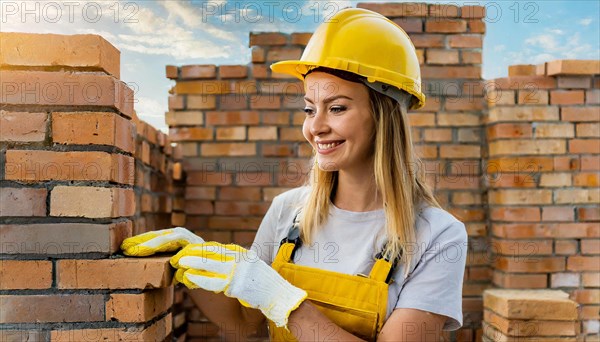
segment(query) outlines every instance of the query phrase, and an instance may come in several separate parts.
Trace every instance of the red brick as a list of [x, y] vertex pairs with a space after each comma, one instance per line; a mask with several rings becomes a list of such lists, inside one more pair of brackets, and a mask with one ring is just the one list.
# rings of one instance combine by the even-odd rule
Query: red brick
[[216, 140], [246, 140], [247, 137], [246, 132], [246, 126], [230, 126], [228, 127], [222, 127], [216, 128]]
[[303, 45], [303, 46], [307, 45], [309, 41], [312, 36], [312, 32], [305, 32], [303, 33], [292, 33], [291, 36], [291, 44], [294, 45]]
[[284, 34], [278, 33], [250, 33], [249, 46], [250, 47], [257, 45], [262, 46], [285, 45], [287, 42], [287, 38]]
[[255, 97], [250, 99], [250, 108], [253, 109], [276, 109], [274, 110], [280, 109], [282, 105], [280, 96], [273, 96], [269, 94], [261, 94], [261, 96]]
[[435, 17], [433, 18], [442, 17], [458, 17], [459, 15], [459, 8], [455, 5], [434, 4], [430, 4], [432, 5], [429, 5], [429, 17]]
[[561, 121], [571, 121], [582, 122], [589, 121], [596, 122], [600, 121], [600, 111], [598, 107], [561, 107]]
[[215, 204], [215, 215], [245, 216], [263, 216], [266, 212], [270, 205], [269, 203], [246, 202], [230, 201], [222, 202], [218, 200]]
[[595, 75], [600, 74], [600, 61], [596, 60], [556, 60], [554, 61], [547, 62], [547, 75], [551, 76], [554, 75]]
[[507, 272], [520, 273], [539, 273], [563, 271], [565, 270], [565, 258], [561, 257], [525, 257], [525, 259], [521, 258], [501, 257], [497, 257], [495, 261], [495, 267], [499, 270]]
[[535, 256], [551, 255], [553, 252], [553, 241], [549, 239], [547, 240], [504, 240], [500, 239], [493, 241], [493, 250], [499, 255], [504, 255], [518, 259], [523, 262], [535, 262], [532, 257]]
[[185, 189], [185, 199], [193, 199], [212, 200], [216, 199], [216, 187], [201, 187], [187, 186]]
[[134, 215], [135, 211], [135, 203], [133, 189], [115, 188], [89, 187], [81, 186], [55, 186], [51, 192], [50, 196], [50, 216], [78, 217], [99, 218], [130, 216]]
[[426, 58], [427, 64], [458, 64], [459, 60], [458, 51], [456, 50], [446, 50], [430, 49], [426, 49]]
[[100, 294], [91, 295], [71, 294], [65, 295], [0, 295], [0, 302], [3, 308], [12, 308], [9, 310], [3, 310], [3, 314], [0, 317], [0, 323], [29, 323], [33, 321], [38, 323], [49, 322], [85, 322], [102, 321], [104, 318], [104, 295]]
[[463, 51], [465, 50], [461, 51], [461, 62], [464, 64], [481, 64], [482, 62], [482, 53], [478, 51]]
[[600, 221], [600, 207], [585, 207], [581, 208], [577, 208], [577, 214], [580, 221]]
[[555, 254], [560, 255], [572, 255], [577, 254], [578, 248], [578, 242], [575, 240], [555, 240], [555, 249], [554, 247]]
[[423, 3], [358, 3], [356, 8], [364, 8], [381, 14], [387, 17], [394, 17], [415, 16], [422, 17], [427, 16], [428, 12], [428, 8], [427, 4]]
[[550, 92], [550, 104], [555, 105], [553, 104], [563, 105], [584, 104], [584, 92], [580, 90], [574, 90], [570, 91], [562, 90], [555, 90]]
[[513, 138], [532, 137], [532, 123], [521, 123], [517, 124], [509, 123], [500, 123], [489, 126], [487, 130], [487, 135], [489, 139], [508, 138]]
[[219, 74], [222, 79], [237, 78], [246, 78], [248, 73], [247, 66], [245, 65], [230, 65], [228, 66], [219, 66]]
[[208, 229], [223, 230], [231, 229], [242, 230], [256, 230], [259, 226], [262, 220], [262, 216], [260, 217], [233, 217], [215, 216], [211, 216], [208, 220]]
[[[40, 289], [49, 289], [52, 285], [52, 263], [49, 261], [33, 260], [23, 261], [25, 260], [0, 260], [0, 279], [3, 279], [0, 283], [0, 290]], [[9, 242], [2, 238], [2, 243], [5, 245]]]
[[416, 34], [411, 36], [411, 40], [416, 48], [441, 48], [445, 47], [445, 35], [441, 34]]
[[482, 35], [476, 34], [478, 35], [449, 35], [448, 38], [449, 47], [454, 48], [482, 48], [483, 43], [483, 39]]
[[495, 269], [493, 276], [493, 284], [494, 284], [502, 288], [511, 289], [543, 289], [547, 287], [547, 275], [543, 274], [508, 274], [500, 272]]
[[296, 60], [300, 58], [302, 53], [302, 49], [295, 47], [272, 47], [267, 50], [266, 61], [269, 62], [274, 62], [284, 60]]
[[430, 19], [425, 22], [425, 28], [426, 32], [437, 33], [457, 33], [466, 32], [467, 24], [465, 20], [455, 19]]
[[171, 110], [178, 110], [185, 109], [185, 99], [183, 96], [179, 96], [175, 95], [177, 96], [169, 96], [168, 99], [168, 109]]
[[56, 281], [58, 289], [135, 289], [158, 288], [168, 287], [171, 283], [173, 273], [170, 266], [168, 256], [162, 256], [160, 257], [138, 258], [104, 259], [98, 260], [58, 260], [56, 264]]
[[115, 146], [126, 152], [134, 152], [135, 128], [132, 122], [114, 113], [102, 112], [54, 112], [52, 115], [52, 139], [55, 143], [71, 145], [106, 145]]
[[125, 294], [115, 293], [111, 294], [106, 304], [105, 312], [107, 321], [129, 322], [146, 322], [151, 320], [167, 310], [173, 305], [173, 287], [167, 287], [165, 288], [152, 290], [139, 294]]
[[134, 176], [134, 161], [132, 157], [116, 154], [111, 154], [104, 152], [60, 152], [36, 150], [8, 150], [6, 154], [6, 180], [37, 182], [51, 180], [73, 180], [96, 181], [110, 181], [125, 184], [133, 184]]
[[[266, 65], [262, 64], [252, 64], [251, 67], [251, 71], [253, 78], [258, 79], [264, 79], [269, 77], [270, 71]], [[262, 53], [263, 54], [261, 58], [264, 62], [265, 58], [265, 54], [263, 50]], [[259, 61], [257, 60], [253, 60], [253, 63]]]
[[221, 201], [226, 200], [234, 200], [257, 201], [261, 200], [261, 187], [220, 187], [219, 190], [218, 197]]
[[396, 24], [400, 26], [405, 32], [410, 33], [418, 33], [423, 32], [423, 19], [421, 18], [404, 17], [394, 18], [393, 20]]
[[570, 256], [567, 260], [567, 270], [572, 271], [600, 271], [600, 256]]
[[[251, 59], [252, 63], [261, 63], [265, 62], [265, 49], [259, 46], [253, 46], [252, 49], [251, 55]], [[254, 70], [254, 66], [253, 64], [253, 68]], [[255, 78], [257, 78], [255, 74]]]
[[479, 19], [481, 18], [485, 18], [486, 13], [485, 12], [485, 7], [483, 6], [462, 6], [461, 9], [461, 14], [462, 18], [467, 18], [471, 19], [475, 18]]
[[477, 79], [481, 78], [481, 68], [473, 66], [425, 66], [421, 68], [422, 76], [423, 78], [454, 79], [460, 78], [467, 79]]
[[581, 123], [576, 125], [576, 133], [577, 137], [589, 137], [591, 138], [600, 136], [600, 122], [595, 122], [597, 123]]
[[171, 65], [166, 65], [165, 72], [167, 78], [172, 79], [177, 79], [179, 71], [177, 66]]
[[286, 157], [294, 155], [294, 149], [292, 145], [286, 144], [261, 144], [261, 155], [265, 157]]
[[185, 65], [180, 67], [181, 73], [181, 79], [208, 79], [216, 77], [216, 65]]
[[205, 157], [216, 156], [249, 156], [256, 155], [256, 143], [205, 143], [200, 146], [200, 154]]
[[600, 139], [573, 139], [569, 141], [569, 152], [574, 153], [592, 153], [596, 154], [600, 153]]
[[596, 239], [583, 239], [581, 242], [581, 253], [584, 254], [600, 254], [600, 240]]
[[486, 32], [486, 24], [484, 21], [476, 20], [468, 20], [468, 26], [469, 30], [467, 30], [471, 33], [482, 33], [482, 34]]
[[230, 185], [232, 182], [232, 175], [224, 172], [211, 171], [204, 172], [187, 172], [187, 185], [204, 185], [211, 186], [209, 185], [219, 186]]
[[506, 207], [500, 208], [491, 208], [491, 219], [497, 221], [506, 221], [510, 222], [517, 221], [532, 222], [536, 222], [540, 221], [540, 209], [537, 207], [520, 207], [516, 208]]
[[109, 107], [117, 110], [130, 119], [134, 114], [133, 106], [134, 102], [133, 91], [126, 84], [111, 76], [91, 73], [74, 73], [62, 71], [49, 72], [41, 71], [3, 70], [0, 73], [1, 84], [3, 89], [1, 102], [10, 105], [41, 106], [62, 106]]
[[120, 52], [111, 44], [101, 36], [88, 34], [74, 35], [43, 34], [8, 32], [1, 32], [0, 37], [0, 44], [3, 48], [3, 53], [0, 57], [0, 66], [7, 67], [42, 67], [48, 70], [55, 70], [62, 67], [85, 71], [101, 71], [120, 79]]
[[550, 206], [542, 207], [542, 214], [541, 221], [574, 221], [574, 208], [572, 207]]
[[2, 187], [0, 190], [0, 216], [22, 216], [26, 217], [35, 216], [46, 216], [46, 200], [47, 190], [44, 188], [18, 188]]
[[227, 112], [206, 112], [206, 124], [211, 126], [216, 125], [254, 125], [259, 123], [259, 113], [255, 111], [233, 111]]
[[0, 110], [0, 141], [5, 142], [40, 142], [45, 140], [47, 129], [47, 120], [48, 116], [46, 113], [12, 112]]
[[187, 215], [214, 215], [214, 206], [212, 201], [200, 200], [186, 200], [185, 204], [185, 208], [184, 210]]

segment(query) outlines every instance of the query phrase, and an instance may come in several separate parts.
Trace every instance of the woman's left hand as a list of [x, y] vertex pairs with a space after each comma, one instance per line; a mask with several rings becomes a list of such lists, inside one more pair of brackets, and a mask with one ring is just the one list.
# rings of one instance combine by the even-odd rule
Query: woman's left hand
[[184, 284], [190, 289], [199, 288], [216, 292], [221, 292], [230, 297], [237, 298], [242, 305], [260, 310], [264, 315], [278, 326], [286, 326], [290, 313], [298, 307], [307, 297], [307, 292], [292, 285], [283, 278], [273, 269], [259, 258], [255, 252], [233, 244], [226, 245], [214, 242], [188, 245], [171, 258], [171, 265], [177, 269], [175, 280]]

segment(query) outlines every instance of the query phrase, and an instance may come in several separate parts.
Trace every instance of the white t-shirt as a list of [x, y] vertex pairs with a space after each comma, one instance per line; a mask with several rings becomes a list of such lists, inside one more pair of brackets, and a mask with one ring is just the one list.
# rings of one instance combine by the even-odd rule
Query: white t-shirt
[[[447, 212], [437, 207], [421, 207], [416, 223], [417, 242], [409, 253], [415, 253], [408, 277], [404, 277], [406, 264], [399, 264], [393, 276], [394, 281], [389, 287], [387, 320], [394, 308], [413, 308], [448, 316], [443, 330], [456, 330], [462, 326], [462, 287], [467, 251], [467, 234], [464, 224]], [[353, 212], [340, 209], [331, 204], [327, 222], [314, 236], [312, 245], [304, 244], [295, 254], [294, 263], [352, 275], [361, 274], [368, 275], [375, 261], [374, 256], [381, 251], [385, 240], [385, 217], [383, 209], [369, 212]], [[287, 237], [294, 218], [309, 191], [308, 186], [290, 190], [275, 197], [259, 228], [251, 249], [255, 250], [264, 262], [271, 264], [283, 238]]]

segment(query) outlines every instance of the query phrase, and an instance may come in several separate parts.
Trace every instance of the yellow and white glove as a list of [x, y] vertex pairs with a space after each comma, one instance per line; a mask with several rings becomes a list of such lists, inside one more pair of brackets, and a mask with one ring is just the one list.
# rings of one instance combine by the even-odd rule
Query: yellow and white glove
[[221, 292], [230, 297], [237, 298], [242, 305], [260, 310], [264, 315], [279, 327], [287, 326], [288, 318], [291, 312], [297, 308], [307, 297], [307, 292], [294, 286], [284, 279], [273, 269], [259, 258], [255, 252], [233, 244], [224, 245], [216, 242], [209, 242], [200, 244], [189, 245], [183, 249], [171, 258], [171, 265], [177, 269], [175, 280], [181, 282], [191, 289], [198, 288], [216, 292]]
[[190, 244], [204, 243], [204, 240], [187, 229], [180, 227], [172, 228], [143, 233], [126, 239], [122, 242], [121, 247], [125, 255], [134, 256], [147, 256], [161, 252], [171, 252], [176, 251]]

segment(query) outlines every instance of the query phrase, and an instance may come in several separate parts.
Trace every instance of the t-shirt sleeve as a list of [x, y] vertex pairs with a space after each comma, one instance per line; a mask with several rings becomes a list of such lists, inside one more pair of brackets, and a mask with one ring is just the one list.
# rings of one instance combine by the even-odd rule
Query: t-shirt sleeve
[[467, 250], [467, 236], [464, 224], [459, 221], [454, 221], [434, 238], [422, 255], [416, 266], [405, 281], [400, 293], [395, 308], [411, 308], [430, 312], [448, 317], [442, 330], [455, 330], [461, 327], [463, 319], [462, 310], [462, 289]]
[[276, 241], [276, 233], [277, 225], [280, 216], [281, 208], [280, 198], [276, 197], [274, 199], [262, 220], [257, 232], [253, 243], [250, 249], [256, 252], [259, 258], [266, 263], [270, 265], [274, 258], [273, 251], [276, 244], [278, 245]]

